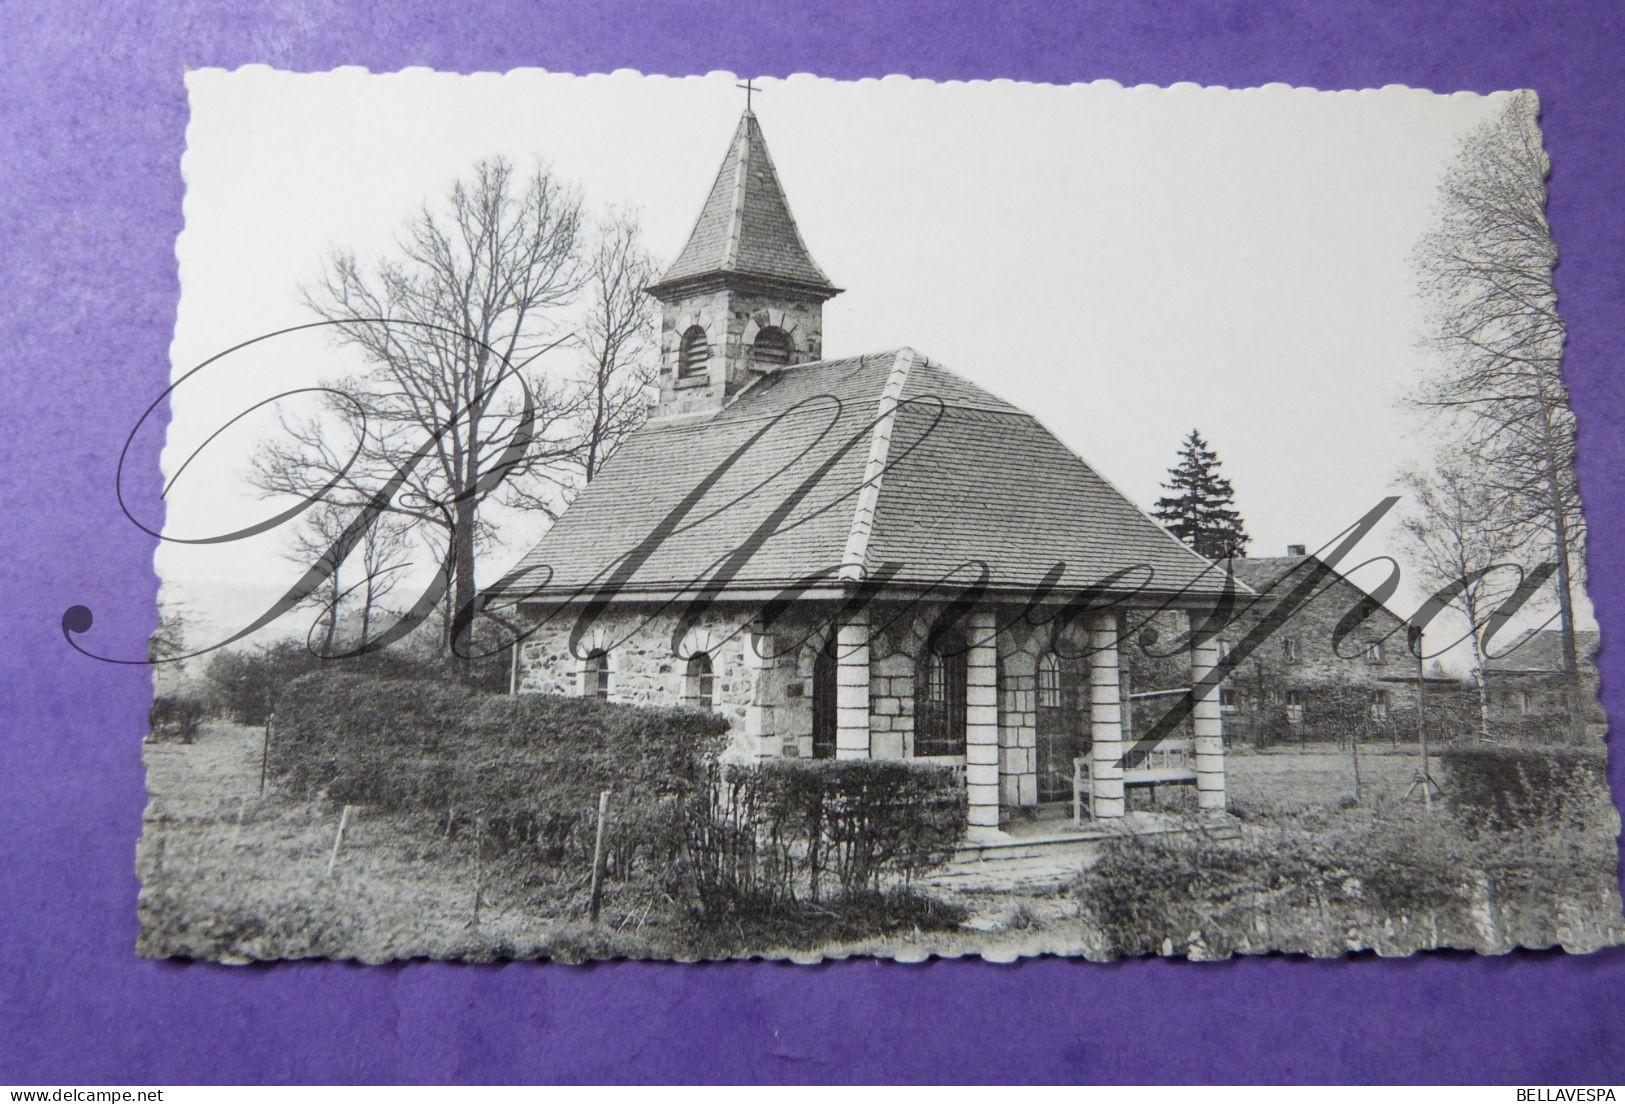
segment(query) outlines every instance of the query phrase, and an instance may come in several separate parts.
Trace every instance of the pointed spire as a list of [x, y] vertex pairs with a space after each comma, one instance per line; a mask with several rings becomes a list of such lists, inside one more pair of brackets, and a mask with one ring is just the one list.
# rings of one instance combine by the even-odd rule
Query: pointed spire
[[659, 297], [709, 277], [730, 276], [755, 277], [829, 298], [838, 292], [810, 255], [799, 233], [755, 115], [748, 108], [742, 115], [710, 191], [686, 245], [661, 279], [647, 290]]

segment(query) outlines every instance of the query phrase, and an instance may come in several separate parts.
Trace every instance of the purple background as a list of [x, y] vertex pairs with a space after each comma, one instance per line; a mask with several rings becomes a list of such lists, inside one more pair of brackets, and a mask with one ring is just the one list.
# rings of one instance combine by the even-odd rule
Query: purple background
[[[1551, 216], [1563, 255], [1557, 282], [1572, 335], [1567, 370], [1581, 420], [1580, 467], [1594, 541], [1591, 590], [1609, 631], [1622, 625], [1625, 506], [1617, 492], [1625, 437], [1616, 351], [1625, 343], [1625, 215], [1618, 196], [1625, 181], [1625, 29], [1617, 2], [1229, 2], [790, 5], [404, 2], [354, 7], [319, 1], [272, 3], [257, 17], [203, 3], [157, 3], [138, 15], [107, 1], [12, 0], [0, 14], [0, 346], [7, 413], [0, 499], [5, 505], [0, 703], [0, 1082], [521, 1081], [1616, 1081], [1625, 1080], [1625, 954], [1420, 957], [1331, 963], [1275, 958], [1213, 965], [1031, 961], [1010, 968], [959, 960], [912, 967], [864, 961], [809, 968], [763, 963], [692, 966], [622, 963], [588, 967], [304, 964], [240, 969], [137, 961], [133, 850], [144, 802], [139, 746], [149, 692], [147, 671], [89, 662], [69, 651], [57, 628], [63, 609], [84, 602], [98, 615], [89, 645], [130, 654], [153, 624], [152, 542], [123, 520], [112, 494], [116, 453], [136, 416], [163, 386], [178, 290], [173, 243], [182, 223], [183, 69], [262, 62], [295, 69], [425, 66], [464, 72], [536, 65], [562, 71], [738, 72], [855, 78], [901, 72], [922, 77], [1360, 87], [1399, 83], [1439, 90], [1536, 87], [1554, 167]], [[1625, 650], [1603, 655], [1605, 700], [1621, 716]], [[134, 456], [137, 494], [156, 495], [156, 455]]]

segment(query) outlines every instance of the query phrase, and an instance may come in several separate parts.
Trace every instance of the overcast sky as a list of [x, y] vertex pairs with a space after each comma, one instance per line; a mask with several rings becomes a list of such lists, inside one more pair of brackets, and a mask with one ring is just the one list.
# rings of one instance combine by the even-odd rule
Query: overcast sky
[[[800, 77], [763, 81], [755, 106], [805, 242], [843, 294], [825, 306], [824, 351], [830, 357], [909, 345], [1033, 413], [1143, 508], [1153, 501], [1186, 431], [1198, 426], [1222, 459], [1258, 554], [1280, 554], [1289, 541], [1321, 545], [1389, 492], [1403, 467], [1426, 460], [1429, 444], [1399, 400], [1430, 363], [1407, 255], [1429, 224], [1440, 175], [1463, 134], [1504, 105], [1504, 98], [1398, 89], [1327, 93], [1274, 86], [1249, 90], [875, 80], [852, 83]], [[305, 76], [252, 68], [190, 72], [185, 227], [177, 246], [183, 288], [172, 361], [179, 372], [246, 338], [310, 320], [297, 295], [335, 245], [373, 256], [386, 249], [404, 219], [483, 156], [545, 161], [580, 186], [594, 210], [616, 203], [639, 208], [648, 247], [668, 261], [684, 242], [744, 104], [733, 77], [645, 78], [628, 73], [580, 78], [529, 71], [461, 76], [417, 70], [374, 76], [357, 69]], [[217, 633], [245, 625], [300, 573], [278, 555], [285, 533], [248, 541], [159, 550], [165, 593]], [[229, 359], [176, 393], [166, 472], [236, 413], [273, 393], [343, 373], [344, 354], [313, 338]], [[242, 480], [251, 443], [270, 430], [265, 410], [223, 434], [172, 489], [166, 534], [200, 537], [269, 513]], [[485, 555], [481, 579], [494, 579], [543, 531], [544, 518], [505, 517], [504, 546]], [[1370, 541], [1370, 554], [1391, 551], [1385, 532]]]

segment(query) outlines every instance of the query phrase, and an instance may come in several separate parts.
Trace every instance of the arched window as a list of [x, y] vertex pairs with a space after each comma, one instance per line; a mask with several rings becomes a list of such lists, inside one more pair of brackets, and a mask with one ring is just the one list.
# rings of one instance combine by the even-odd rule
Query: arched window
[[1071, 801], [1075, 759], [1089, 755], [1092, 747], [1090, 731], [1088, 695], [1084, 667], [1078, 660], [1049, 651], [1039, 655], [1036, 670], [1036, 752], [1035, 757], [1037, 798], [1041, 802]]
[[792, 350], [790, 336], [783, 329], [776, 327], [767, 327], [758, 331], [752, 344], [751, 359], [755, 366], [768, 369], [789, 365]]
[[1037, 671], [1037, 684], [1038, 706], [1042, 709], [1060, 709], [1064, 706], [1060, 659], [1052, 652], [1046, 652], [1039, 659]]
[[682, 700], [682, 704], [691, 708], [710, 709], [714, 704], [714, 680], [712, 660], [708, 653], [700, 652], [690, 657], [686, 666]]
[[583, 669], [582, 682], [582, 696], [595, 697], [601, 700], [608, 700], [609, 695], [610, 675], [608, 653], [602, 648], [592, 650], [586, 658]]
[[705, 375], [708, 370], [710, 349], [705, 329], [696, 324], [684, 331], [680, 339], [677, 378], [691, 378]]
[[956, 633], [943, 635], [932, 648], [929, 644], [917, 664], [915, 685], [914, 756], [962, 755], [965, 750], [967, 672], [967, 652], [962, 636]]
[[837, 741], [837, 677], [838, 665], [835, 639], [833, 635], [814, 660], [812, 704], [812, 753], [814, 758], [835, 758]]

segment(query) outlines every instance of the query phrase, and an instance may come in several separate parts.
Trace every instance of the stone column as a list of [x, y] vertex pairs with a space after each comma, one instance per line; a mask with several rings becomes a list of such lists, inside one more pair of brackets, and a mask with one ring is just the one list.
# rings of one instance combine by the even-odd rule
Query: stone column
[[1091, 773], [1095, 817], [1100, 818], [1121, 818], [1125, 812], [1123, 769], [1124, 746], [1122, 717], [1123, 709], [1119, 682], [1118, 621], [1116, 614], [1110, 611], [1092, 613], [1089, 622], [1089, 691], [1092, 746]]
[[1001, 743], [1004, 762], [1001, 771], [1004, 802], [1007, 808], [1019, 806], [1028, 807], [1037, 805], [1036, 786], [1036, 656], [1029, 650], [1018, 648], [1006, 653], [1003, 669], [1005, 684], [1001, 689], [1002, 708], [1001, 727]]
[[[1219, 679], [1211, 678], [1218, 663], [1218, 644], [1216, 638], [1200, 643], [1192, 643], [1191, 654], [1193, 748], [1197, 781], [1198, 808], [1207, 812], [1223, 812], [1226, 808], [1225, 766]], [[1198, 614], [1191, 614], [1193, 631], [1198, 623]], [[1202, 683], [1210, 678], [1212, 683], [1204, 687]]]
[[995, 615], [990, 611], [974, 611], [967, 620], [966, 635], [969, 651], [967, 656], [966, 737], [966, 780], [969, 811], [968, 822], [972, 829], [997, 829], [999, 825], [999, 736], [997, 690], [997, 653], [995, 637]]
[[753, 755], [760, 758], [777, 757], [785, 753], [778, 727], [777, 706], [784, 694], [783, 679], [778, 670], [777, 643], [775, 636], [752, 625], [745, 633], [743, 675], [751, 680], [748, 703], [746, 707], [744, 729]]
[[836, 757], [840, 759], [865, 759], [870, 757], [870, 653], [867, 616], [860, 613], [841, 622], [837, 630]]

